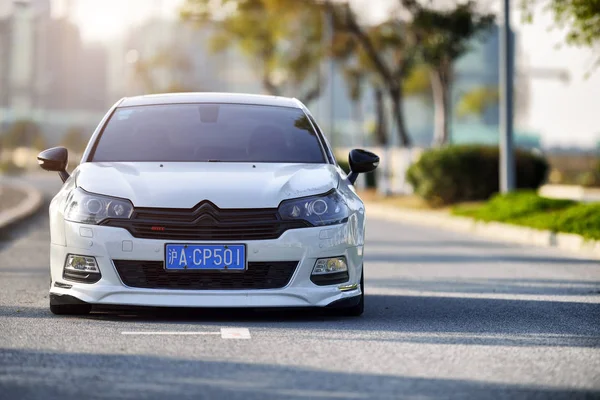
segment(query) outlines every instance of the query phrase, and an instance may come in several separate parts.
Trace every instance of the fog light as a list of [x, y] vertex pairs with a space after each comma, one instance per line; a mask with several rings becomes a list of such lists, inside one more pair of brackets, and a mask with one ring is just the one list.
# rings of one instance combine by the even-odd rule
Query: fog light
[[312, 275], [320, 275], [333, 273], [347, 271], [346, 261], [345, 257], [336, 257], [334, 258], [318, 259], [313, 269]]
[[77, 271], [86, 272], [84, 271], [99, 273], [99, 270], [97, 266], [96, 261], [94, 257], [83, 256], [79, 255], [69, 255], [64, 269], [69, 270]]
[[95, 283], [100, 279], [101, 275], [95, 258], [90, 256], [74, 255], [70, 254], [67, 257], [63, 272], [63, 279], [84, 283]]
[[311, 275], [311, 281], [317, 285], [322, 286], [343, 283], [347, 282], [349, 279], [348, 269], [345, 257], [342, 256], [338, 257], [319, 259], [316, 262]]

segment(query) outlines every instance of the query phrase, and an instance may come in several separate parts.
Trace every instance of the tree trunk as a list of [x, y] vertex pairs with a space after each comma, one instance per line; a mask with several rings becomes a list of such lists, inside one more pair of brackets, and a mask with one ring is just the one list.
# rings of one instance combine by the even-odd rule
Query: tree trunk
[[279, 87], [273, 83], [268, 73], [263, 74], [262, 84], [264, 89], [267, 93], [267, 94], [275, 96], [279, 96], [281, 95]]
[[[270, 95], [277, 96], [281, 96], [281, 85], [276, 84], [274, 80], [273, 72], [268, 68], [265, 61], [262, 67], [262, 84], [263, 88], [269, 96]], [[264, 57], [263, 60], [267, 60]]]
[[391, 99], [393, 108], [392, 110], [398, 133], [400, 141], [400, 146], [407, 147], [411, 145], [411, 140], [406, 129], [403, 106], [403, 97], [402, 88], [398, 86], [394, 87], [389, 87], [389, 95]]
[[435, 70], [431, 72], [431, 81], [434, 104], [434, 129], [433, 146], [442, 146], [448, 144], [450, 139], [449, 123], [450, 121], [450, 83], [447, 74], [439, 70]]
[[376, 121], [375, 134], [378, 145], [386, 146], [388, 142], [386, 121], [385, 114], [385, 108], [383, 90], [377, 86], [374, 90], [376, 113]]
[[321, 93], [322, 88], [322, 84], [321, 83], [317, 83], [303, 94], [300, 98], [302, 102], [306, 105], [308, 105], [317, 99], [318, 99]]

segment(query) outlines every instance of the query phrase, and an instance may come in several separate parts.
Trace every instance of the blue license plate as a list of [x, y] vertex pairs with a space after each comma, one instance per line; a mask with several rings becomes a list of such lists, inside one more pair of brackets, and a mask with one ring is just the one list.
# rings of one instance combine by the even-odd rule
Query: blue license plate
[[238, 271], [246, 269], [246, 262], [245, 245], [241, 244], [222, 245], [206, 244], [166, 244], [165, 251], [165, 268], [168, 270], [227, 270]]

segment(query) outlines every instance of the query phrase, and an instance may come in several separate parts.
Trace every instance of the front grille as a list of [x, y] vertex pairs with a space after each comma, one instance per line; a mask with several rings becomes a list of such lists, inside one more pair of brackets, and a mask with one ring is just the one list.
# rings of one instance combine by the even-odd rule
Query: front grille
[[209, 201], [203, 201], [191, 209], [136, 208], [131, 218], [127, 220], [106, 220], [101, 224], [127, 229], [134, 237], [152, 239], [183, 240], [257, 240], [276, 239], [284, 232], [290, 229], [307, 227], [312, 226], [306, 221], [282, 221], [276, 209], [221, 209]]
[[219, 289], [223, 290], [250, 289], [272, 289], [284, 287], [288, 284], [298, 264], [298, 261], [268, 262], [249, 262], [247, 270], [242, 272], [206, 271], [165, 271], [163, 261], [146, 261], [112, 260], [119, 275], [124, 284], [130, 287], [158, 289], [203, 290]]

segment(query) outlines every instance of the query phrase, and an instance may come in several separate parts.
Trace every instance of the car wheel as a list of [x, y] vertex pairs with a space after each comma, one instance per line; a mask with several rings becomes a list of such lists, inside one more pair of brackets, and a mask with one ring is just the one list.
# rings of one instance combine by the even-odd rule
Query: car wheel
[[53, 314], [58, 315], [83, 315], [88, 314], [91, 310], [92, 306], [89, 304], [61, 304], [59, 305], [50, 303], [50, 310]]
[[362, 315], [364, 311], [364, 272], [361, 276], [360, 284], [361, 292], [360, 299], [357, 304], [350, 307], [344, 308], [338, 310], [338, 315], [352, 317], [357, 317]]

